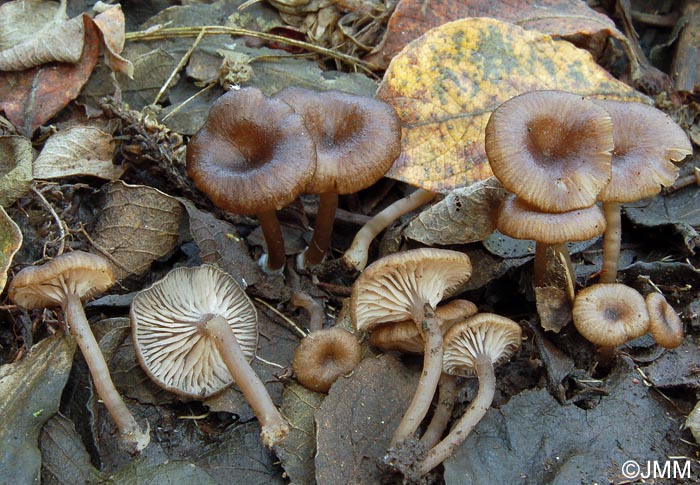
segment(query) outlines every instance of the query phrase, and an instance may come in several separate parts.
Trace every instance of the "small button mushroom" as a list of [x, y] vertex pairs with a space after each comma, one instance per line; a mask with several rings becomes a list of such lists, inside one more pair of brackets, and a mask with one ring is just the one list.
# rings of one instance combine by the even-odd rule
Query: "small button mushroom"
[[259, 261], [264, 270], [273, 273], [282, 272], [286, 260], [283, 236], [275, 211], [292, 202], [304, 189], [316, 170], [316, 149], [301, 116], [282, 100], [266, 98], [258, 88], [249, 87], [226, 93], [215, 102], [204, 125], [193, 137], [187, 147], [187, 173], [198, 189], [205, 193], [216, 207], [237, 214], [255, 214], [259, 219], [267, 247], [267, 254]]
[[414, 397], [391, 440], [392, 447], [413, 435], [428, 411], [437, 387], [441, 372], [442, 350], [442, 335], [439, 319], [434, 316], [435, 309], [440, 301], [455, 294], [471, 275], [471, 262], [466, 254], [450, 250], [423, 248], [393, 254], [380, 259], [368, 266], [355, 282], [352, 289], [350, 305], [351, 318], [356, 331], [370, 331], [382, 325], [409, 320], [414, 322], [422, 336], [424, 344], [424, 359], [423, 368]]
[[97, 394], [107, 409], [118, 429], [121, 448], [130, 453], [136, 453], [145, 449], [150, 440], [149, 430], [142, 431], [116, 389], [110, 376], [107, 364], [86, 318], [81, 301], [95, 296], [113, 285], [115, 281], [111, 267], [108, 261], [100, 256], [82, 251], [74, 251], [59, 256], [41, 266], [25, 268], [17, 274], [10, 284], [9, 291], [9, 298], [20, 306], [29, 309], [36, 309], [54, 306], [61, 306], [64, 312], [67, 325], [70, 332], [75, 338], [89, 368]]
[[370, 97], [354, 95], [337, 91], [318, 92], [297, 87], [289, 87], [277, 93], [275, 97], [283, 100], [302, 116], [316, 145], [317, 163], [316, 171], [305, 189], [306, 194], [320, 194], [320, 203], [312, 239], [306, 251], [299, 256], [299, 267], [318, 265], [330, 246], [332, 230], [339, 194], [352, 194], [370, 186], [382, 177], [391, 167], [401, 150], [401, 129], [399, 117], [391, 105]]
[[607, 227], [604, 239], [603, 262], [599, 283], [615, 283], [620, 249], [621, 231], [620, 208], [622, 203], [633, 202], [656, 195], [660, 192], [662, 186], [671, 186], [678, 176], [678, 169], [671, 161], [681, 161], [692, 152], [692, 146], [684, 130], [674, 123], [668, 115], [653, 107], [638, 103], [603, 100], [592, 101], [609, 113], [613, 121], [615, 149], [612, 153], [612, 178], [597, 197], [602, 203], [607, 221]]
[[614, 283], [610, 284], [596, 284], [582, 290], [576, 296], [572, 312], [574, 324], [579, 333], [585, 338], [598, 346], [599, 354], [599, 363], [605, 366], [609, 365], [614, 355], [614, 349], [623, 344], [648, 332], [650, 323], [649, 316], [644, 297], [634, 289], [622, 284]]
[[269, 448], [282, 443], [290, 427], [275, 406], [259, 377], [254, 372], [249, 363], [255, 354], [258, 336], [256, 311], [250, 299], [231, 276], [210, 264], [198, 267], [174, 269], [159, 281], [136, 295], [131, 306], [132, 335], [137, 357], [147, 374], [160, 386], [179, 395], [201, 399], [220, 392], [235, 382], [252, 408], [261, 425], [261, 440]]
[[683, 324], [679, 316], [661, 293], [652, 292], [648, 294], [645, 299], [646, 304], [650, 320], [649, 332], [658, 344], [665, 348], [672, 349], [681, 345], [684, 334]]

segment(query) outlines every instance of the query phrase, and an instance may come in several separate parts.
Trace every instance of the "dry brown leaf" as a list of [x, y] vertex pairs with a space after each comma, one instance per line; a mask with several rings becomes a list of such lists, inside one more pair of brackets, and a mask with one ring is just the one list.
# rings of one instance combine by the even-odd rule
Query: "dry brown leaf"
[[115, 149], [115, 144], [111, 135], [97, 128], [89, 126], [76, 126], [52, 135], [48, 140], [33, 165], [34, 177], [38, 179], [51, 179], [82, 175], [92, 176], [108, 180], [117, 180], [124, 172], [123, 167], [114, 165], [112, 161]]
[[0, 136], [0, 206], [5, 207], [13, 203], [18, 198], [25, 194], [30, 188], [32, 181], [32, 161], [34, 157], [34, 153], [30, 139], [21, 136]]
[[0, 292], [2, 292], [7, 282], [7, 272], [12, 263], [13, 258], [22, 245], [23, 238], [19, 227], [9, 216], [1, 206], [0, 208]]
[[429, 6], [422, 0], [400, 0], [388, 24], [386, 37], [383, 44], [364, 60], [385, 69], [391, 58], [410, 42], [429, 30], [451, 21], [472, 17], [490, 17], [512, 23], [528, 30], [537, 31], [568, 40], [579, 46], [595, 52], [601, 51], [608, 37], [620, 39], [624, 37], [610, 18], [593, 10], [584, 2], [577, 0], [543, 0], [535, 2], [528, 0], [503, 0], [499, 1], [483, 0], [430, 0]]
[[66, 18], [66, 7], [65, 2], [60, 3], [47, 1], [11, 1], [0, 6], [0, 52], [9, 49], [42, 33], [64, 22]]
[[144, 273], [154, 261], [166, 255], [174, 249], [178, 240], [180, 219], [183, 213], [183, 207], [177, 200], [153, 188], [144, 186], [133, 186], [117, 181], [104, 187], [104, 203], [95, 227], [93, 240], [96, 248], [107, 255], [113, 264], [115, 277], [119, 279]]
[[106, 5], [104, 10], [95, 17], [94, 21], [101, 35], [105, 51], [105, 61], [112, 71], [124, 74], [133, 79], [134, 67], [131, 62], [120, 55], [124, 47], [125, 39], [125, 18], [120, 5]]
[[610, 99], [649, 102], [647, 98], [616, 79], [594, 62], [590, 54], [564, 41], [555, 41], [548, 35], [530, 31], [495, 19], [471, 18], [449, 23], [432, 30], [410, 44], [392, 60], [376, 96], [395, 107], [402, 121], [402, 154], [387, 175], [391, 177], [428, 190], [443, 192], [489, 178], [492, 174], [484, 151], [484, 130], [491, 112], [504, 101], [523, 92], [539, 89], [560, 89], [587, 96], [604, 96]]

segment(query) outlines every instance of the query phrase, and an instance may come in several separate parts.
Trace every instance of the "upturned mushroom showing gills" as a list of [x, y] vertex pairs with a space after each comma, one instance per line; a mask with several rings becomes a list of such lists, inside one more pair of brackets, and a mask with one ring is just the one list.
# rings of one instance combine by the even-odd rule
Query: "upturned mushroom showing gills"
[[416, 476], [411, 478], [421, 478], [451, 455], [456, 447], [460, 445], [483, 417], [491, 405], [495, 391], [495, 377], [494, 368], [510, 359], [520, 347], [522, 331], [517, 323], [505, 317], [488, 313], [479, 313], [453, 326], [444, 336], [445, 345], [443, 359], [444, 372], [457, 376], [470, 377], [477, 376], [479, 383], [479, 389], [474, 399], [446, 437], [431, 449], [416, 468]]
[[9, 298], [18, 305], [27, 309], [37, 309], [55, 306], [62, 306], [70, 335], [74, 336], [89, 368], [97, 394], [116, 424], [119, 434], [121, 448], [130, 453], [141, 452], [150, 442], [150, 434], [148, 430], [142, 431], [113, 384], [106, 361], [92, 332], [83, 309], [81, 301], [97, 295], [113, 285], [115, 281], [110, 263], [100, 256], [80, 251], [74, 251], [57, 257], [42, 266], [25, 268], [16, 275], [9, 286]]
[[354, 95], [337, 91], [318, 92], [291, 86], [274, 95], [291, 105], [303, 118], [316, 147], [317, 162], [316, 171], [305, 189], [306, 194], [320, 194], [320, 202], [312, 239], [307, 249], [299, 258], [299, 267], [312, 266], [320, 263], [329, 247], [339, 195], [355, 193], [370, 186], [382, 177], [391, 167], [401, 150], [401, 129], [399, 117], [391, 105], [370, 97]]
[[684, 130], [672, 121], [670, 117], [656, 108], [638, 103], [610, 101], [606, 100], [593, 100], [596, 104], [607, 111], [612, 118], [614, 126], [614, 139], [615, 147], [612, 153], [612, 174], [610, 182], [603, 189], [598, 197], [603, 203], [603, 207], [607, 221], [607, 227], [604, 238], [603, 261], [599, 283], [614, 283], [616, 279], [621, 237], [621, 220], [620, 209], [622, 203], [633, 202], [659, 194], [662, 186], [671, 186], [678, 176], [678, 169], [673, 162], [679, 162], [692, 153], [692, 146]]
[[672, 349], [681, 345], [684, 334], [683, 324], [679, 316], [661, 293], [654, 292], [648, 294], [645, 299], [650, 321], [649, 332], [657, 343], [664, 348]]
[[172, 392], [188, 397], [201, 399], [216, 394], [235, 382], [252, 408], [261, 425], [261, 440], [269, 448], [282, 443], [289, 430], [288, 424], [276, 408], [263, 384], [251, 367], [249, 361], [254, 357], [258, 340], [257, 314], [251, 301], [231, 276], [210, 264], [198, 267], [177, 268], [152, 286], [138, 293], [132, 302], [131, 313], [133, 341], [138, 359], [146, 372], [158, 385]]
[[256, 215], [262, 228], [268, 251], [260, 260], [262, 268], [271, 273], [281, 272], [285, 263], [285, 249], [282, 233], [275, 211], [290, 203], [302, 193], [316, 170], [316, 149], [302, 118], [283, 100], [266, 98], [258, 88], [249, 87], [226, 93], [215, 102], [204, 125], [193, 137], [187, 147], [187, 173], [198, 189], [205, 193], [215, 206], [232, 213]]
[[353, 285], [350, 304], [351, 318], [356, 331], [370, 331], [382, 325], [411, 320], [418, 328], [424, 343], [424, 357], [423, 368], [414, 397], [391, 440], [391, 447], [412, 437], [428, 411], [441, 374], [442, 360], [442, 335], [439, 319], [435, 317], [435, 309], [440, 301], [455, 294], [471, 275], [472, 268], [470, 258], [464, 253], [443, 249], [423, 248], [392, 254], [376, 261], [365, 269]]

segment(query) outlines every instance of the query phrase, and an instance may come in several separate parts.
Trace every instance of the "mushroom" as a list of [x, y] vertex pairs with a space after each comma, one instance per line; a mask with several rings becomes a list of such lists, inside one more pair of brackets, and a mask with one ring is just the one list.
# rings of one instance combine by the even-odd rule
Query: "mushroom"
[[351, 318], [356, 331], [371, 331], [381, 325], [410, 320], [418, 327], [424, 342], [424, 358], [423, 369], [412, 401], [391, 441], [391, 447], [412, 436], [427, 413], [440, 378], [442, 355], [442, 336], [439, 319], [435, 317], [435, 309], [440, 301], [455, 294], [471, 275], [471, 262], [466, 254], [445, 249], [422, 248], [389, 255], [378, 260], [366, 268], [353, 285], [350, 303]]
[[654, 292], [648, 294], [645, 299], [647, 309], [650, 321], [649, 332], [658, 344], [665, 348], [671, 349], [680, 346], [682, 342], [684, 334], [683, 324], [677, 313], [661, 293]]
[[289, 87], [277, 93], [275, 97], [284, 101], [303, 117], [311, 137], [315, 141], [317, 162], [316, 171], [306, 187], [305, 193], [320, 195], [320, 203], [312, 239], [308, 247], [299, 257], [299, 267], [313, 266], [320, 263], [329, 247], [339, 194], [351, 194], [370, 186], [382, 177], [391, 167], [401, 150], [401, 129], [399, 117], [391, 105], [370, 97], [354, 95], [337, 91], [318, 92], [297, 87]]
[[589, 341], [597, 345], [599, 349], [599, 363], [607, 366], [613, 358], [615, 348], [648, 332], [650, 324], [649, 316], [644, 298], [641, 294], [632, 288], [622, 284], [613, 283], [611, 284], [596, 284], [582, 290], [576, 296], [572, 312], [574, 324], [579, 333]]
[[311, 179], [316, 168], [316, 149], [301, 116], [282, 100], [266, 98], [258, 88], [249, 87], [228, 92], [214, 102], [205, 125], [192, 137], [187, 147], [187, 173], [198, 189], [205, 193], [216, 207], [237, 214], [253, 214], [258, 217], [267, 247], [267, 254], [261, 258], [260, 264], [267, 272], [276, 273], [282, 272], [285, 262], [284, 240], [275, 211], [288, 204], [301, 194]]
[[494, 367], [509, 360], [520, 347], [522, 330], [517, 323], [509, 319], [495, 314], [479, 313], [452, 327], [444, 336], [445, 345], [443, 359], [443, 368], [445, 373], [457, 376], [470, 377], [477, 376], [479, 383], [478, 392], [468, 408], [455, 424], [449, 434], [429, 451], [423, 460], [418, 463], [416, 469], [416, 477], [422, 477], [449, 457], [456, 447], [460, 445], [483, 417], [491, 405], [495, 391], [495, 378]]
[[293, 357], [292, 364], [297, 381], [307, 388], [316, 392], [326, 393], [334, 382], [341, 376], [349, 374], [362, 359], [362, 352], [360, 344], [350, 332], [338, 327], [313, 331], [302, 340]]
[[146, 373], [161, 387], [183, 396], [202, 399], [220, 392], [235, 382], [252, 408], [261, 425], [261, 440], [268, 449], [281, 443], [289, 431], [289, 426], [275, 406], [263, 384], [248, 362], [255, 356], [258, 336], [256, 311], [250, 299], [231, 276], [211, 264], [197, 267], [174, 269], [163, 278], [134, 297], [130, 311], [132, 325], [133, 341], [138, 359]]
[[59, 256], [41, 266], [25, 268], [16, 275], [9, 286], [9, 298], [18, 305], [27, 309], [36, 309], [54, 306], [61, 306], [64, 312], [66, 323], [71, 334], [75, 337], [89, 368], [96, 391], [115, 423], [119, 433], [120, 446], [129, 453], [141, 452], [147, 446], [150, 440], [149, 429], [142, 431], [113, 384], [106, 361], [92, 332], [80, 301], [88, 299], [102, 292], [113, 285], [115, 281], [111, 267], [108, 261], [100, 256], [82, 251], [73, 251]]
[[597, 198], [602, 201], [607, 223], [607, 227], [604, 238], [603, 263], [599, 283], [613, 283], [616, 279], [620, 248], [621, 232], [620, 208], [622, 203], [632, 202], [654, 196], [660, 192], [662, 186], [671, 186], [678, 176], [678, 169], [671, 161], [680, 161], [692, 152], [692, 147], [687, 135], [668, 115], [653, 107], [638, 103], [603, 100], [593, 100], [596, 104], [607, 111], [611, 116], [614, 126], [614, 139], [615, 145], [612, 155], [612, 177]]

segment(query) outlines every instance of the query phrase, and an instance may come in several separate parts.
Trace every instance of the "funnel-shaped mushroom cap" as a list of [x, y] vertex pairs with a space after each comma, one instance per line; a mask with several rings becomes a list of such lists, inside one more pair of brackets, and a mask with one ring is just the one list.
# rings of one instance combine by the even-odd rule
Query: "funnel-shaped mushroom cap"
[[497, 226], [500, 232], [513, 238], [520, 239], [533, 240], [547, 244], [554, 244], [572, 241], [584, 241], [600, 235], [605, 231], [606, 223], [602, 210], [596, 205], [586, 208], [560, 213], [553, 213], [541, 212], [514, 196], [509, 196], [502, 203], [498, 213]]
[[316, 144], [317, 156], [317, 167], [314, 176], [306, 188], [307, 193], [327, 193], [350, 194], [372, 185], [388, 171], [401, 152], [401, 132], [400, 119], [391, 105], [370, 97], [354, 95], [337, 91], [318, 92], [297, 87], [289, 87], [274, 95], [286, 102], [303, 117], [310, 134]]
[[598, 105], [603, 108], [611, 115], [614, 126], [614, 137], [615, 147], [612, 153], [612, 176], [610, 182], [599, 195], [599, 200], [614, 202], [631, 202], [653, 196], [660, 192], [662, 186], [671, 186], [678, 176], [678, 168], [670, 161], [680, 161], [692, 152], [692, 146], [684, 130], [667, 115], [654, 107], [638, 103], [601, 100], [592, 100]]
[[469, 377], [476, 376], [476, 364], [479, 357], [487, 355], [495, 367], [510, 359], [520, 346], [522, 330], [517, 323], [505, 317], [489, 313], [478, 313], [462, 322], [455, 324], [447, 332], [444, 337], [443, 370], [447, 374]]
[[645, 299], [650, 319], [650, 324], [649, 331], [652, 336], [659, 345], [665, 348], [675, 348], [681, 345], [684, 333], [682, 321], [678, 315], [662, 294], [654, 292], [647, 295]]
[[302, 192], [314, 173], [316, 164], [316, 154], [315, 147], [301, 116], [282, 100], [266, 98], [259, 89], [250, 87], [226, 93], [217, 100], [212, 107], [205, 125], [194, 135], [187, 148], [187, 172], [201, 191], [218, 207], [236, 214], [255, 214], [280, 208], [291, 202]]
[[199, 267], [174, 269], [164, 278], [136, 295], [132, 303], [131, 312], [133, 340], [137, 356], [144, 369], [161, 387], [181, 395], [202, 398], [219, 392], [233, 383], [232, 377], [213, 340], [200, 331], [201, 326], [215, 316], [223, 317], [229, 324], [244, 354], [253, 359], [257, 345], [257, 314], [251, 301], [233, 278], [210, 264]]
[[27, 309], [33, 309], [63, 305], [66, 293], [73, 293], [83, 300], [102, 292], [113, 285], [115, 281], [110, 263], [104, 258], [95, 254], [79, 251], [74, 251], [58, 256], [44, 265], [25, 268], [16, 275], [10, 284], [8, 292], [10, 299], [18, 305]]
[[574, 324], [581, 335], [589, 341], [597, 345], [607, 347], [616, 347], [626, 342], [645, 334], [649, 329], [649, 317], [644, 298], [639, 292], [625, 285], [624, 284], [596, 284], [582, 290], [576, 295], [572, 312]]
[[365, 269], [355, 282], [352, 290], [350, 307], [353, 324], [358, 331], [371, 331], [374, 327], [384, 323], [410, 320], [421, 322], [424, 317], [424, 307], [427, 303], [434, 309], [442, 299], [452, 296], [471, 275], [472, 267], [469, 257], [463, 253], [444, 249], [422, 248], [392, 254], [376, 261]]
[[611, 152], [613, 148], [613, 128], [611, 119], [605, 110], [580, 96], [560, 91], [532, 91], [512, 98], [502, 104], [492, 113], [485, 131], [485, 148], [493, 173], [505, 188], [535, 207], [547, 212], [564, 212], [591, 206], [595, 203], [597, 195], [611, 178]]

